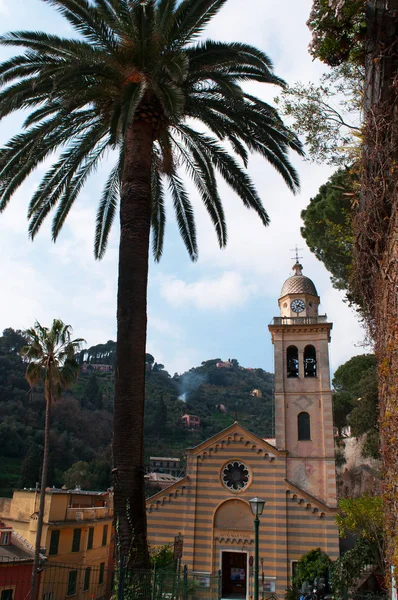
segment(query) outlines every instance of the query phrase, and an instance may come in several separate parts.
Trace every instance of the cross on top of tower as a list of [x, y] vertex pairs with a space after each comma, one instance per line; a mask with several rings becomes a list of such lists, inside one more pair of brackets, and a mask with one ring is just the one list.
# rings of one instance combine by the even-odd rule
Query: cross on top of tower
[[297, 244], [295, 247], [295, 248], [290, 250], [290, 251], [295, 253], [295, 256], [291, 259], [296, 261], [296, 264], [298, 264], [300, 259], [304, 257], [299, 256], [299, 251], [300, 251], [304, 250], [302, 248], [298, 248]]

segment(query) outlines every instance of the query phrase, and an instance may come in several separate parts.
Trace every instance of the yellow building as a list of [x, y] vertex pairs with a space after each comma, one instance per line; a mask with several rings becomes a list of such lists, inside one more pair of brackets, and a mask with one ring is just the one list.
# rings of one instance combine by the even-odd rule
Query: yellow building
[[153, 545], [172, 543], [177, 532], [181, 532], [183, 539], [182, 563], [199, 576], [203, 598], [217, 597], [211, 589], [217, 573], [221, 571], [221, 597], [248, 600], [253, 596], [254, 526], [248, 500], [260, 496], [266, 503], [260, 526], [259, 549], [264, 575], [264, 591], [273, 592], [283, 598], [298, 560], [309, 550], [319, 547], [333, 559], [338, 557], [339, 547], [338, 533], [334, 518], [336, 511], [336, 488], [332, 412], [328, 349], [332, 325], [324, 315], [318, 315], [319, 298], [313, 282], [302, 274], [302, 267], [297, 263], [294, 268], [295, 274], [284, 283], [279, 300], [280, 313], [270, 326], [275, 357], [275, 440], [264, 440], [244, 428], [237, 422], [196, 447], [187, 450], [186, 477], [147, 500], [149, 542]]
[[[58, 600], [76, 596], [83, 599], [94, 600], [103, 596], [106, 592], [111, 530], [113, 518], [112, 496], [107, 492], [84, 491], [79, 489], [71, 490], [49, 489], [46, 493], [42, 541], [43, 553], [47, 556], [46, 567], [42, 573], [39, 600]], [[12, 499], [0, 498], [0, 519], [28, 541], [33, 546], [35, 542], [37, 527], [37, 512], [39, 504], [39, 494], [34, 490], [20, 490], [14, 492]]]

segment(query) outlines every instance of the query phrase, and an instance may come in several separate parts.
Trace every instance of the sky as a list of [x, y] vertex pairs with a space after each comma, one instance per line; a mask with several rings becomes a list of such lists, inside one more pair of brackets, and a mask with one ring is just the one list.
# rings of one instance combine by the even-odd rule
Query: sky
[[[164, 253], [159, 264], [151, 260], [148, 290], [148, 351], [171, 373], [180, 373], [211, 358], [237, 358], [244, 367], [260, 367], [273, 373], [273, 350], [267, 326], [279, 312], [277, 300], [284, 280], [292, 274], [293, 248], [298, 245], [305, 274], [313, 280], [321, 298], [320, 314], [326, 313], [333, 326], [330, 355], [332, 371], [352, 356], [366, 351], [362, 344], [364, 333], [354, 313], [343, 301], [343, 294], [333, 289], [326, 269], [310, 252], [300, 234], [300, 213], [333, 171], [330, 167], [309, 163], [296, 156], [291, 157], [300, 175], [301, 193], [294, 196], [271, 166], [258, 156], [251, 156], [249, 170], [271, 219], [271, 225], [265, 229], [253, 212], [247, 210], [226, 184], [220, 181], [220, 190], [226, 213], [229, 238], [227, 249], [220, 250], [210, 221], [194, 188], [188, 184], [195, 210], [198, 233], [199, 261], [191, 263], [179, 235], [169, 202]], [[0, 328], [24, 329], [33, 325], [35, 320], [50, 326], [53, 318], [59, 318], [73, 326], [75, 336], [85, 338], [88, 346], [116, 338], [116, 303], [118, 236], [118, 224], [114, 225], [105, 259], [96, 262], [93, 253], [95, 215], [103, 181], [111, 164], [108, 159], [89, 181], [72, 210], [56, 243], [51, 242], [49, 220], [33, 243], [28, 239], [26, 213], [28, 202], [46, 169], [45, 164], [22, 185], [0, 217], [0, 270], [2, 285], [0, 296]], [[277, 74], [289, 83], [317, 81], [326, 68], [318, 61], [313, 61], [307, 51], [310, 34], [305, 24], [311, 7], [311, 0], [285, 0], [283, 6], [273, 0], [229, 0], [207, 29], [205, 37], [227, 41], [243, 41], [259, 47], [271, 57]], [[54, 9], [42, 0], [0, 0], [0, 32], [23, 29], [42, 30], [64, 36], [72, 34], [67, 24]], [[23, 119], [19, 113], [0, 122], [0, 147], [20, 129]], [[251, 90], [270, 103], [279, 91], [274, 86], [255, 84]], [[0, 48], [0, 62], [18, 50]]]

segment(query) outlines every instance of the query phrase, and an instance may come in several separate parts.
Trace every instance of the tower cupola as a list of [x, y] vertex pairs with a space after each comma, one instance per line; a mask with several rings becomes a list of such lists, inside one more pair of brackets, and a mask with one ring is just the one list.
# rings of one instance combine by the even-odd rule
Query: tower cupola
[[289, 318], [296, 317], [317, 317], [320, 300], [315, 285], [311, 279], [302, 274], [303, 267], [297, 260], [293, 267], [294, 274], [285, 281], [282, 287], [281, 294], [278, 301], [279, 303], [281, 317], [285, 317]]

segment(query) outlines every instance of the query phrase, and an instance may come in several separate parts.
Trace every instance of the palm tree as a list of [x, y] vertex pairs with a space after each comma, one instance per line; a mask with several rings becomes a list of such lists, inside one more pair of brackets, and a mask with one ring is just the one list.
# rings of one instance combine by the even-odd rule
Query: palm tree
[[67, 39], [41, 32], [18, 31], [1, 36], [0, 44], [24, 47], [26, 51], [0, 64], [0, 119], [20, 108], [31, 111], [24, 124], [24, 131], [12, 137], [0, 152], [0, 211], [4, 209], [17, 188], [33, 170], [59, 148], [60, 153], [32, 197], [28, 211], [30, 237], [34, 238], [51, 209], [55, 209], [52, 225], [52, 237], [55, 242], [72, 205], [87, 180], [110, 149], [116, 156], [97, 209], [94, 249], [96, 259], [105, 254], [109, 232], [120, 202], [120, 235], [117, 311], [117, 346], [115, 384], [113, 461], [115, 514], [119, 554], [138, 566], [148, 565], [144, 495], [143, 436], [148, 260], [151, 230], [154, 259], [161, 259], [165, 227], [165, 186], [172, 199], [180, 233], [192, 261], [198, 256], [193, 208], [181, 175], [182, 168], [192, 179], [214, 225], [220, 247], [226, 244], [227, 232], [222, 203], [217, 189], [216, 170], [248, 208], [254, 209], [265, 226], [270, 221], [246, 169], [250, 152], [258, 152], [277, 170], [294, 193], [298, 187], [298, 177], [287, 156], [290, 149], [302, 154], [300, 142], [283, 124], [274, 108], [247, 92], [241, 85], [250, 82], [284, 85], [273, 71], [267, 54], [245, 43], [224, 43], [199, 39], [207, 23], [218, 13], [227, 0], [43, 0], [54, 6], [78, 33], [79, 39]]
[[31, 600], [36, 600], [38, 579], [37, 572], [39, 564], [47, 479], [49, 456], [49, 442], [51, 411], [55, 398], [76, 379], [79, 372], [79, 366], [75, 357], [84, 339], [71, 339], [72, 328], [60, 320], [54, 319], [51, 329], [42, 326], [37, 321], [34, 327], [29, 329], [24, 332], [28, 344], [20, 349], [20, 353], [28, 362], [26, 373], [26, 378], [31, 387], [43, 382], [46, 407], [45, 411], [44, 444], [43, 458], [37, 527], [33, 568], [32, 575]]

